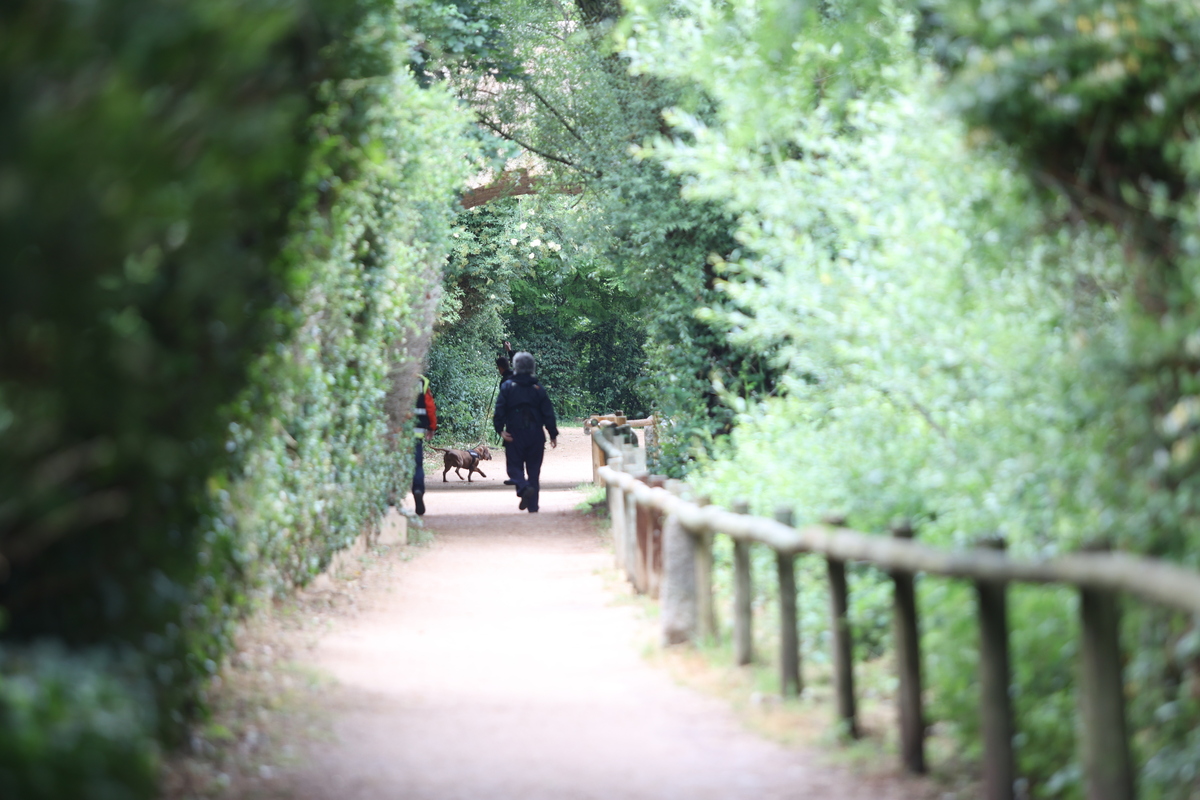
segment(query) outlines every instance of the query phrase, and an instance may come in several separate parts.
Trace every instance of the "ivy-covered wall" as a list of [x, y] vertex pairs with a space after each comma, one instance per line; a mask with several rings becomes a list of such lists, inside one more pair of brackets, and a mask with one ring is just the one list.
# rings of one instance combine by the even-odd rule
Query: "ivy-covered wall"
[[[87, 4], [39, 0], [6, 4], [0, 15], [0, 343], [0, 714], [0, 797], [147, 797], [154, 784], [153, 731], [169, 743], [202, 709], [203, 687], [228, 648], [233, 628], [256, 594], [302, 584], [340, 547], [373, 524], [411, 465], [401, 427], [412, 396], [412, 375], [426, 343], [457, 192], [470, 162], [463, 117], [447, 94], [419, 87], [408, 71], [411, 30], [387, 2], [163, 2], [140, 0]], [[92, 725], [104, 725], [111, 748], [93, 748]]]

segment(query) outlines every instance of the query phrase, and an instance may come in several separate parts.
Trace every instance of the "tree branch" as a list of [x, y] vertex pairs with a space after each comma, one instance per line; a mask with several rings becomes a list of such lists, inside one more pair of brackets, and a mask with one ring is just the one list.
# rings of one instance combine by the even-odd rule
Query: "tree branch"
[[583, 138], [569, 122], [565, 118], [533, 85], [532, 81], [528, 76], [524, 76], [524, 82], [525, 88], [551, 112], [560, 122], [578, 141], [583, 142]]
[[586, 174], [598, 177], [598, 173], [583, 168], [567, 159], [544, 152], [531, 146], [505, 131], [495, 123], [493, 123], [480, 113], [476, 119], [483, 125], [501, 137], [516, 144], [524, 149], [545, 159], [559, 163]]
[[[462, 195], [460, 203], [464, 209], [473, 208], [503, 197], [534, 194], [546, 189], [545, 184], [535, 176], [531, 176], [528, 171], [523, 169], [515, 172], [505, 172], [490, 184], [470, 190]], [[550, 186], [549, 192], [560, 194], [582, 194], [584, 188], [580, 185]]]
[[[906, 392], [900, 392], [877, 385], [872, 386], [897, 407], [903, 408], [907, 406], [918, 413], [933, 430], [940, 435], [942, 439], [950, 445], [952, 450], [957, 451], [956, 444], [944, 427], [937, 422], [929, 410], [913, 397]], [[903, 398], [897, 398], [896, 394], [902, 394]], [[869, 381], [867, 385], [873, 385]]]

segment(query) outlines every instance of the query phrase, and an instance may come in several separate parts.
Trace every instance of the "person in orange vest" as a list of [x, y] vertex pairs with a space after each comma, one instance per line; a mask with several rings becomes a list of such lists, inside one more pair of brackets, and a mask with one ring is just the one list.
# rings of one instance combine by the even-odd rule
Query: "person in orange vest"
[[415, 451], [415, 466], [411, 489], [417, 515], [423, 515], [426, 511], [423, 497], [425, 490], [425, 478], [423, 462], [424, 441], [432, 439], [437, 427], [436, 405], [430, 389], [430, 382], [426, 376], [418, 375], [419, 382], [416, 403], [414, 433], [416, 438]]

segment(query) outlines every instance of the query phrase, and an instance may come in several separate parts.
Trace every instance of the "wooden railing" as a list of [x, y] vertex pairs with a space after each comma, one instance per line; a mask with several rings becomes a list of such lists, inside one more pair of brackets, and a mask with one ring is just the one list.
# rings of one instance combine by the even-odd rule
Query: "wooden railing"
[[648, 474], [633, 428], [620, 417], [594, 418], [593, 446], [604, 458], [594, 469], [597, 482], [606, 486], [618, 569], [624, 570], [637, 590], [661, 597], [664, 642], [717, 637], [713, 595], [713, 536], [727, 535], [734, 541], [734, 652], [739, 665], [752, 661], [750, 545], [764, 545], [775, 551], [780, 592], [780, 683], [784, 695], [799, 695], [803, 689], [796, 607], [795, 556], [809, 552], [826, 558], [831, 596], [832, 665], [838, 718], [846, 734], [858, 735], [845, 563], [865, 561], [889, 572], [894, 586], [894, 644], [898, 678], [899, 740], [903, 767], [918, 774], [926, 771], [920, 642], [914, 579], [918, 572], [972, 581], [976, 588], [980, 643], [979, 679], [983, 744], [983, 783], [987, 800], [1014, 798], [1013, 717], [1009, 691], [1011, 680], [1006, 588], [1012, 582], [1068, 585], [1080, 591], [1081, 640], [1079, 693], [1082, 759], [1087, 797], [1091, 800], [1131, 800], [1136, 792], [1126, 724], [1117, 596], [1125, 592], [1160, 605], [1200, 615], [1200, 574], [1160, 560], [1109, 551], [1102, 545], [1048, 560], [1021, 560], [1007, 556], [997, 538], [980, 539], [976, 550], [950, 552], [918, 543], [909, 525], [895, 525], [889, 537], [850, 530], [840, 518], [796, 529], [790, 509], [779, 509], [774, 520], [748, 515], [744, 505], [728, 511], [691, 498], [685, 484]]
[[[652, 416], [642, 419], [628, 420], [623, 412], [618, 410], [611, 414], [603, 415], [593, 415], [584, 422], [585, 433], [590, 434], [603, 424], [617, 426], [624, 429], [645, 428], [653, 428], [656, 419]], [[599, 485], [600, 481], [597, 470], [606, 464], [607, 454], [594, 437], [592, 451], [593, 482]], [[644, 459], [641, 466], [645, 466]]]

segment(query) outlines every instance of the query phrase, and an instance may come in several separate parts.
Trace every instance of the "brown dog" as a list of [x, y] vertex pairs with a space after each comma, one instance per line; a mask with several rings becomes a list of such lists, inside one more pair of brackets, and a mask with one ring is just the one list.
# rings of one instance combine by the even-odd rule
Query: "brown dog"
[[447, 482], [447, 474], [450, 469], [455, 469], [456, 475], [461, 479], [460, 467], [468, 469], [467, 481], [471, 482], [471, 472], [478, 472], [483, 477], [487, 477], [478, 466], [481, 460], [491, 460], [491, 454], [486, 444], [481, 444], [469, 450], [465, 450], [441, 448], [432, 448], [444, 453], [444, 461], [443, 482]]

